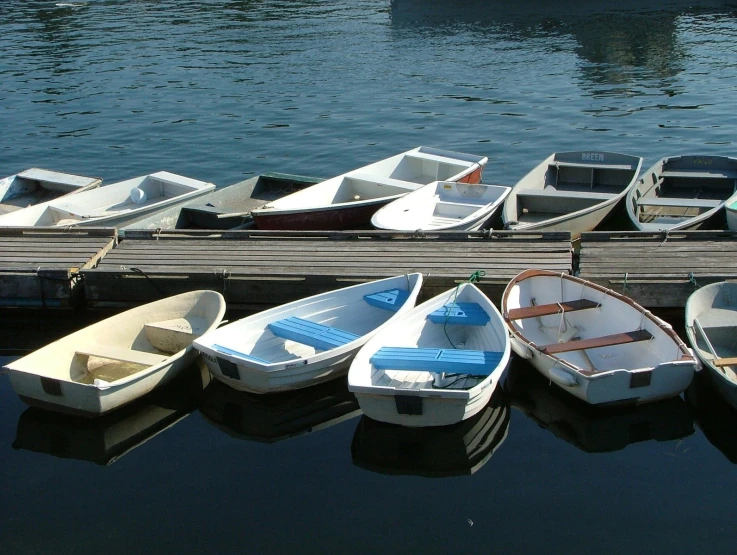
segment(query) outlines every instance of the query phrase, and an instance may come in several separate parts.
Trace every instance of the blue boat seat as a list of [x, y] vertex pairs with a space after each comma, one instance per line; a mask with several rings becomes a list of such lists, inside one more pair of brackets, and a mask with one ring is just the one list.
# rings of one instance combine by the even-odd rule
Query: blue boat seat
[[429, 314], [427, 317], [432, 323], [441, 324], [453, 324], [483, 326], [489, 322], [490, 318], [486, 311], [477, 303], [451, 303], [440, 308]]
[[219, 352], [240, 358], [256, 362], [263, 364], [270, 364], [270, 362], [264, 359], [255, 356], [250, 354], [245, 353], [217, 344], [213, 344], [212, 347]]
[[487, 376], [498, 366], [503, 356], [503, 352], [456, 349], [425, 348], [403, 347], [382, 347], [370, 358], [371, 362], [376, 369], [382, 369], [455, 373], [477, 376]]
[[391, 311], [396, 312], [405, 304], [409, 296], [409, 292], [395, 288], [388, 290], [371, 294], [364, 295], [364, 301], [371, 306]]
[[361, 337], [355, 334], [335, 328], [306, 320], [296, 317], [291, 317], [280, 320], [268, 324], [269, 330], [276, 336], [314, 347], [315, 349], [327, 350], [342, 346]]

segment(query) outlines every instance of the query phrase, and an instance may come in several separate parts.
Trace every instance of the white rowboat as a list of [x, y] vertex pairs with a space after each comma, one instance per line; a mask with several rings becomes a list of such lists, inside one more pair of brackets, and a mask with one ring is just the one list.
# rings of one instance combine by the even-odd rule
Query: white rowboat
[[717, 390], [733, 407], [737, 408], [737, 282], [722, 282], [704, 286], [693, 293], [688, 299], [685, 312], [686, 330], [689, 341], [697, 355], [707, 369], [709, 375]]
[[88, 190], [99, 186], [102, 180], [96, 177], [88, 177], [58, 172], [37, 168], [31, 168], [15, 175], [0, 179], [0, 214], [12, 212], [65, 195]]
[[464, 283], [421, 304], [382, 330], [362, 348], [351, 365], [348, 377], [349, 390], [354, 392], [365, 415], [379, 421], [413, 427], [452, 425], [471, 417], [486, 406], [509, 363], [510, 343], [506, 327], [499, 312], [484, 294], [474, 284]]
[[670, 325], [630, 299], [609, 289], [573, 276], [541, 270], [527, 270], [515, 277], [506, 287], [502, 300], [502, 312], [512, 334], [512, 347], [518, 355], [529, 360], [538, 371], [569, 393], [591, 404], [636, 404], [679, 395], [690, 383], [699, 363]]
[[413, 307], [422, 283], [422, 274], [414, 273], [356, 285], [324, 293], [282, 305], [231, 323], [200, 338], [194, 342], [215, 378], [238, 390], [256, 393], [267, 393], [292, 390], [310, 386], [344, 375], [357, 351], [378, 331]]
[[135, 178], [67, 196], [38, 204], [0, 216], [0, 227], [5, 226], [115, 226], [134, 221], [161, 209], [180, 203], [213, 190], [216, 185], [166, 172], [159, 172]]
[[378, 229], [403, 231], [422, 230], [438, 231], [443, 230], [462, 230], [466, 231], [477, 230], [483, 226], [503, 204], [512, 188], [500, 185], [474, 184], [440, 181], [426, 185], [391, 202], [376, 212], [371, 220], [371, 224]]
[[724, 213], [725, 204], [737, 191], [737, 158], [718, 156], [698, 156], [677, 156], [663, 158], [646, 171], [627, 196], [626, 203], [628, 215], [634, 226], [641, 231], [663, 231], [696, 229], [702, 227], [714, 227], [720, 229], [725, 228]]
[[581, 233], [592, 230], [605, 220], [634, 185], [642, 164], [642, 157], [615, 153], [595, 151], [575, 151], [552, 154], [520, 180], [513, 188], [505, 203], [502, 215], [505, 228], [513, 230], [548, 231], [570, 231], [574, 240], [579, 238]]
[[97, 416], [133, 401], [167, 382], [195, 360], [198, 352], [191, 347], [192, 340], [220, 324], [225, 311], [225, 302], [221, 294], [213, 291], [194, 291], [163, 299], [131, 309], [86, 327], [6, 365], [12, 386], [21, 399], [29, 405], [87, 416]]

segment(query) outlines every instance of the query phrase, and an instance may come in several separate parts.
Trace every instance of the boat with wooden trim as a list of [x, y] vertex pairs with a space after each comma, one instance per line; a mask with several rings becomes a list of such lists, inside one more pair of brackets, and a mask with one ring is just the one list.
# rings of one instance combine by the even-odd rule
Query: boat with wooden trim
[[372, 226], [378, 229], [402, 231], [424, 230], [431, 231], [453, 231], [462, 230], [471, 231], [480, 229], [496, 212], [502, 205], [511, 190], [508, 186], [439, 181], [428, 184], [393, 201], [378, 210], [371, 219]]
[[488, 158], [474, 155], [421, 146], [411, 150], [345, 173], [269, 203], [251, 212], [258, 229], [285, 230], [333, 230], [360, 229], [368, 226], [373, 215], [379, 208], [409, 192], [435, 181], [458, 181], [466, 183], [479, 183]]
[[510, 339], [502, 317], [488, 298], [474, 284], [466, 282], [419, 305], [375, 335], [359, 352], [349, 370], [348, 387], [355, 395], [365, 415], [379, 421], [413, 427], [452, 425], [472, 417], [485, 407], [506, 370], [510, 357]]
[[21, 399], [29, 405], [57, 411], [85, 416], [98, 416], [131, 402], [169, 381], [197, 358], [197, 351], [192, 348], [192, 341], [221, 323], [225, 310], [225, 301], [219, 292], [203, 290], [184, 293], [139, 306], [105, 319], [66, 336], [6, 365], [12, 387]]
[[567, 392], [591, 404], [637, 404], [679, 395], [689, 384], [700, 364], [697, 359], [668, 323], [655, 316], [631, 299], [599, 285], [570, 275], [540, 270], [526, 270], [518, 275], [507, 285], [502, 298], [502, 314], [511, 332], [513, 349], [520, 356], [529, 360], [538, 371]]
[[638, 231], [663, 231], [696, 229], [701, 228], [724, 229], [726, 225], [724, 215], [725, 204], [737, 191], [737, 158], [724, 156], [686, 155], [663, 158], [646, 171], [627, 195], [626, 204], [628, 216]]
[[687, 301], [685, 309], [685, 320], [687, 337], [696, 354], [702, 362], [717, 390], [733, 407], [737, 408], [737, 282], [720, 282], [704, 286], [692, 293]]
[[502, 214], [505, 229], [539, 231], [570, 231], [574, 240], [578, 239], [581, 233], [593, 230], [608, 217], [636, 183], [643, 159], [637, 156], [599, 151], [574, 151], [553, 153], [515, 184], [505, 203]]
[[199, 350], [215, 378], [235, 389], [255, 393], [269, 393], [299, 389], [337, 378], [345, 374], [355, 354], [374, 334], [411, 309], [415, 304], [422, 282], [422, 273], [413, 273], [359, 284], [305, 298], [272, 308], [231, 323], [203, 336], [194, 342], [195, 348]]
[[411, 475], [429, 477], [448, 477], [474, 474], [487, 463], [505, 441], [508, 433], [511, 411], [501, 388], [496, 388], [489, 403], [476, 415], [452, 426], [412, 428], [377, 421], [363, 415], [358, 423], [351, 444], [352, 463], [357, 466], [373, 472], [390, 475]]
[[103, 180], [99, 178], [83, 176], [37, 168], [31, 168], [16, 174], [0, 179], [0, 215], [12, 212], [66, 195], [88, 190], [98, 187]]
[[213, 184], [162, 171], [93, 189], [41, 203], [0, 216], [0, 226], [29, 227], [107, 226], [112, 227], [135, 221], [154, 212], [186, 201], [215, 189]]

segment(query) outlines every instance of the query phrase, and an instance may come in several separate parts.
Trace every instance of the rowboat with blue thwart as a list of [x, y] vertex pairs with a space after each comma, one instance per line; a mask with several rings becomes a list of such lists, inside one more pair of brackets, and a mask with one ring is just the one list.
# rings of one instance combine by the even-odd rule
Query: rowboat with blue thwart
[[422, 274], [414, 273], [350, 286], [288, 303], [233, 322], [198, 339], [194, 344], [202, 355], [215, 378], [237, 390], [261, 393], [293, 390], [317, 384], [344, 375], [357, 351], [377, 332], [415, 306], [422, 282]]
[[508, 333], [501, 315], [488, 298], [472, 283], [464, 283], [423, 303], [382, 330], [362, 348], [351, 365], [348, 378], [349, 390], [354, 392], [365, 415], [379, 421], [413, 427], [450, 425], [471, 417], [485, 407], [508, 366], [511, 351]]

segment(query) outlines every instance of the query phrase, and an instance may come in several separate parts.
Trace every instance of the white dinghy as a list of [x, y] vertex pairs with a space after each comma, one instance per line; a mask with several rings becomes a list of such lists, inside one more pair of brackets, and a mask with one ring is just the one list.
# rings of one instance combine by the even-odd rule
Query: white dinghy
[[423, 303], [382, 330], [361, 349], [350, 367], [348, 378], [349, 391], [354, 392], [365, 415], [377, 421], [414, 427], [451, 425], [472, 417], [486, 406], [505, 371], [510, 358], [510, 339], [504, 322], [498, 311], [485, 295], [471, 283], [464, 283]]
[[194, 291], [163, 299], [131, 309], [86, 327], [6, 365], [12, 386], [21, 399], [29, 405], [87, 416], [98, 416], [134, 400], [167, 382], [195, 360], [198, 352], [191, 347], [192, 340], [220, 324], [225, 311], [225, 302], [221, 294], [213, 291]]
[[316, 184], [305, 189], [273, 201], [251, 212], [258, 229], [287, 230], [325, 230], [358, 229], [368, 226], [374, 212], [384, 205], [422, 186], [435, 181], [459, 181], [469, 183], [478, 183], [488, 158], [479, 156], [422, 146], [368, 165]]
[[12, 212], [65, 195], [88, 190], [99, 186], [102, 180], [96, 177], [88, 177], [36, 168], [31, 168], [17, 174], [0, 179], [0, 214]]
[[634, 226], [641, 231], [662, 231], [695, 229], [707, 226], [721, 229], [725, 228], [724, 213], [725, 204], [737, 191], [737, 158], [718, 156], [676, 156], [663, 158], [646, 171], [627, 196], [626, 203], [628, 215]]
[[416, 301], [422, 282], [422, 274], [414, 273], [356, 285], [320, 294], [273, 308], [231, 323], [196, 340], [193, 345], [200, 351], [214, 377], [235, 389], [255, 393], [267, 393], [297, 389], [314, 385], [344, 375], [357, 351], [379, 330], [412, 308]]
[[135, 178], [34, 205], [8, 214], [0, 215], [0, 226], [116, 226], [134, 221], [161, 209], [180, 203], [213, 190], [216, 185], [163, 171]]
[[707, 285], [697, 290], [688, 299], [685, 312], [686, 332], [691, 345], [706, 368], [717, 390], [733, 407], [737, 408], [737, 282], [723, 282]]
[[541, 270], [527, 270], [515, 277], [506, 287], [502, 300], [502, 312], [512, 334], [512, 347], [518, 355], [529, 360], [537, 370], [566, 391], [591, 404], [636, 404], [679, 395], [690, 383], [700, 364], [671, 326], [630, 299], [609, 289], [573, 276]]
[[540, 231], [570, 231], [574, 240], [579, 238], [581, 233], [592, 230], [607, 218], [635, 184], [642, 164], [642, 157], [616, 153], [593, 151], [555, 152], [526, 175], [515, 185], [505, 203], [502, 215], [506, 229]]
[[426, 185], [391, 202], [376, 212], [371, 220], [371, 224], [378, 229], [403, 231], [424, 230], [436, 231], [445, 230], [461, 230], [468, 231], [480, 229], [503, 204], [512, 188], [506, 186], [439, 181]]

